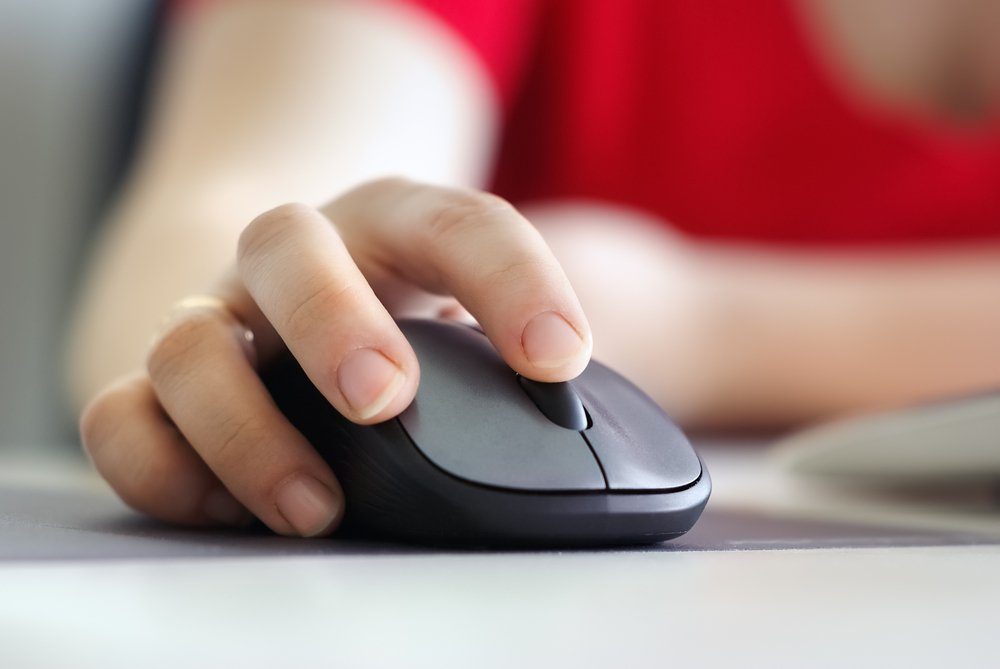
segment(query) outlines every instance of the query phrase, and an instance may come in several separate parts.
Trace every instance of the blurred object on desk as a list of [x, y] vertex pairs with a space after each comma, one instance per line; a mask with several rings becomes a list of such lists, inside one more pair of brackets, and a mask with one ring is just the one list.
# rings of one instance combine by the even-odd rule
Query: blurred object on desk
[[805, 518], [892, 525], [902, 527], [978, 532], [1000, 537], [1000, 393], [988, 393], [834, 421], [778, 439], [766, 457], [733, 449], [713, 469], [716, 503]]
[[1000, 391], [915, 406], [891, 412], [868, 414], [827, 423], [789, 436], [776, 445], [775, 455], [782, 466], [793, 472], [816, 477], [851, 478], [859, 482], [940, 486], [959, 484], [1000, 484]]

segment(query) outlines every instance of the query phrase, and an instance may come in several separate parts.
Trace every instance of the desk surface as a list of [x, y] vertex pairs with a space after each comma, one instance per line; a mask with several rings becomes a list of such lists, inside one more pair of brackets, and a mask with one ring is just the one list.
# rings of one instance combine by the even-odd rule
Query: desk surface
[[882, 505], [876, 512], [835, 517], [812, 490], [807, 503], [781, 506], [778, 484], [756, 450], [713, 447], [702, 449], [718, 490], [700, 525], [682, 540], [643, 549], [535, 552], [459, 552], [340, 540], [303, 541], [259, 534], [200, 532], [168, 528], [136, 517], [77, 465], [14, 461], [0, 470], [0, 666], [145, 666], [206, 665], [239, 658], [239, 666], [278, 666], [327, 659], [332, 666], [427, 666], [618, 665], [643, 662], [757, 666], [931, 665], [996, 666], [1000, 660], [995, 640], [1000, 592], [1000, 520], [995, 509], [956, 516], [906, 513]]

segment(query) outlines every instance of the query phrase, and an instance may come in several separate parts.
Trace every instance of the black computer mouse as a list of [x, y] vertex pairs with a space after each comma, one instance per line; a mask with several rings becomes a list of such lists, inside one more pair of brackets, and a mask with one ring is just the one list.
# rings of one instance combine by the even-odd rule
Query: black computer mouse
[[346, 493], [345, 525], [366, 534], [423, 543], [486, 546], [583, 546], [652, 543], [678, 537], [694, 525], [709, 498], [711, 484], [706, 468], [682, 432], [649, 397], [617, 373], [594, 360], [573, 382], [540, 384], [512, 372], [480, 330], [453, 321], [401, 320], [398, 324], [415, 351], [422, 370], [415, 401], [398, 417], [373, 426], [358, 426], [344, 419], [321, 395], [291, 358], [273, 366], [264, 376], [276, 403], [332, 466]]

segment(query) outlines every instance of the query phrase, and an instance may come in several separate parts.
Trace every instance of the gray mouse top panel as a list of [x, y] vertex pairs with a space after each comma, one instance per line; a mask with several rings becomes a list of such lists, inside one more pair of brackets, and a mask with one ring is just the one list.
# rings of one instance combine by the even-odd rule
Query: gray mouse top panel
[[461, 324], [445, 326], [423, 321], [400, 321], [400, 326], [416, 353], [421, 366], [421, 378], [415, 401], [398, 418], [420, 452], [438, 467], [459, 478], [490, 486], [524, 490], [571, 491], [596, 491], [606, 489], [599, 465], [581, 434], [558, 426], [546, 419], [519, 385], [515, 374], [503, 361], [485, 336]]
[[701, 463], [686, 437], [653, 400], [620, 375], [599, 363], [592, 361], [583, 374], [571, 383], [579, 394], [592, 419], [593, 425], [584, 433], [602, 465], [610, 490], [629, 491], [664, 490], [682, 488], [695, 482], [702, 474]]

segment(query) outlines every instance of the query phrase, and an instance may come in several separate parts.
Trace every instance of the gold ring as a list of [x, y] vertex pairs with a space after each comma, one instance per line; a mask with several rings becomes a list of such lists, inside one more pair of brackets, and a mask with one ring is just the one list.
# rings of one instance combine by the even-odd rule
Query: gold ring
[[172, 310], [181, 310], [203, 308], [216, 309], [224, 311], [232, 315], [232, 311], [226, 302], [221, 298], [217, 296], [209, 294], [197, 294], [184, 297], [173, 305]]
[[196, 294], [185, 297], [174, 303], [162, 320], [160, 330], [162, 331], [182, 313], [197, 310], [210, 310], [221, 314], [228, 320], [239, 326], [241, 330], [240, 340], [250, 357], [255, 358], [256, 354], [254, 343], [255, 337], [253, 332], [236, 314], [226, 301], [216, 295], [206, 294]]

